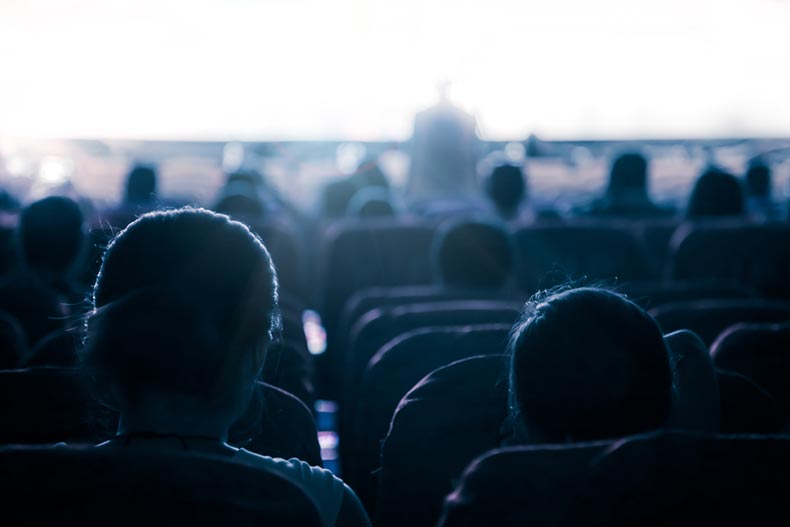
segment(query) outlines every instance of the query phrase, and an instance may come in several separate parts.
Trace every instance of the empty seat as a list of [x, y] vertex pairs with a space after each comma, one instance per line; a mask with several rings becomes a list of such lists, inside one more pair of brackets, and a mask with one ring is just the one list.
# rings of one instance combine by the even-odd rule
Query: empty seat
[[720, 428], [722, 433], [739, 434], [775, 434], [783, 432], [786, 418], [775, 399], [766, 391], [748, 378], [739, 373], [718, 369], [716, 370], [720, 396]]
[[770, 297], [790, 298], [790, 283], [786, 280], [787, 270], [790, 266], [790, 227], [782, 224], [750, 225], [727, 223], [690, 224], [678, 229], [671, 242], [672, 247], [671, 278], [681, 280], [716, 280], [751, 286]]
[[433, 279], [430, 250], [436, 226], [427, 224], [388, 219], [360, 222], [345, 221], [334, 224], [328, 228], [319, 261], [318, 275], [321, 292], [320, 308], [323, 322], [328, 334], [328, 349], [320, 359], [321, 383], [325, 396], [337, 397], [339, 379], [337, 375], [342, 364], [334, 361], [334, 338], [337, 323], [344, 305], [355, 291], [374, 286], [429, 285]]
[[525, 291], [533, 291], [577, 279], [616, 279], [621, 281], [647, 280], [652, 278], [651, 267], [637, 238], [625, 228], [607, 227], [596, 225], [553, 225], [551, 226], [529, 227], [518, 229], [514, 234], [518, 255], [516, 275], [520, 285]]
[[750, 379], [770, 394], [776, 401], [785, 419], [790, 421], [790, 385], [787, 381], [790, 377], [790, 324], [740, 324], [726, 330], [716, 341], [711, 350], [716, 367], [739, 373]]
[[98, 525], [141, 525], [146, 523], [180, 525], [281, 525], [313, 527], [321, 524], [316, 504], [295, 484], [281, 476], [227, 458], [183, 452], [122, 451], [90, 447], [65, 447], [0, 447], [0, 493], [3, 497], [3, 520], [6, 525], [35, 524]]
[[452, 484], [472, 460], [486, 451], [499, 447], [503, 439], [503, 424], [507, 417], [507, 391], [506, 356], [490, 355], [464, 359], [433, 371], [412, 388], [400, 401], [381, 449], [381, 466], [376, 504], [376, 526], [433, 526], [439, 518], [443, 497], [452, 490]]
[[[81, 372], [72, 368], [46, 368], [0, 371], [0, 437], [0, 444], [21, 443], [39, 444], [63, 441], [76, 442], [97, 442], [115, 434], [117, 414], [97, 401], [84, 384]], [[248, 411], [231, 428], [229, 442], [255, 452], [276, 457], [296, 457], [320, 467], [321, 461], [316, 429], [311, 413], [298, 399], [284, 391], [263, 383], [258, 383]]]
[[346, 447], [341, 450], [345, 478], [368, 507], [372, 507], [375, 500], [375, 479], [373, 472], [379, 465], [379, 455], [381, 442], [386, 435], [391, 420], [401, 398], [426, 375], [436, 369], [461, 359], [477, 355], [498, 355], [504, 352], [511, 327], [510, 323], [474, 326], [435, 328], [426, 328], [406, 333], [398, 337], [382, 348], [370, 362], [362, 380], [356, 401], [350, 436], [345, 438]]
[[447, 497], [440, 525], [444, 527], [496, 525], [502, 526], [531, 525], [699, 525], [703, 524], [782, 525], [790, 521], [790, 511], [786, 506], [790, 496], [790, 440], [783, 436], [711, 436], [660, 432], [611, 443], [596, 443], [567, 446], [521, 447], [496, 450], [478, 459], [468, 467], [455, 491]]
[[755, 299], [760, 297], [759, 292], [749, 287], [735, 284], [718, 284], [710, 282], [705, 283], [672, 281], [651, 281], [627, 283], [617, 287], [618, 292], [625, 294], [633, 301], [645, 309], [650, 309], [664, 304], [683, 301], [698, 300], [741, 299]]
[[709, 345], [727, 328], [740, 322], [790, 322], [790, 303], [778, 301], [769, 301], [757, 299], [741, 299], [727, 300], [722, 299], [675, 302], [662, 305], [650, 310], [650, 314], [655, 317], [664, 331], [669, 332], [681, 329], [688, 329], [694, 331]]

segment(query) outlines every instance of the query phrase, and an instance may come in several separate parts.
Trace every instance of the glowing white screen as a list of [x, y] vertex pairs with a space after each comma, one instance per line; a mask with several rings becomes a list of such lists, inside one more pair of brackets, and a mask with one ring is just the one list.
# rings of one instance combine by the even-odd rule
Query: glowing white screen
[[214, 0], [0, 0], [0, 134], [81, 137], [313, 139], [404, 139], [410, 135], [413, 113], [435, 101], [439, 82], [450, 80], [453, 100], [477, 115], [482, 137], [497, 139], [522, 138], [532, 132], [546, 138], [615, 137], [789, 136], [790, 130], [790, 2], [784, 0], [512, 0]]

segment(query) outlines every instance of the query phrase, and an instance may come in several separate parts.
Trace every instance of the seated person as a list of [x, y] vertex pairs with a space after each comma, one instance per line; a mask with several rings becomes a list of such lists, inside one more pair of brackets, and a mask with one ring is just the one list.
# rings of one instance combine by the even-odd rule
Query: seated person
[[531, 214], [521, 209], [527, 199], [527, 187], [524, 174], [521, 167], [505, 163], [495, 167], [485, 182], [485, 192], [492, 202], [498, 214], [503, 220], [526, 219], [531, 219]]
[[87, 317], [83, 363], [89, 375], [110, 394], [120, 413], [117, 436], [98, 447], [115, 449], [134, 448], [183, 450], [220, 455], [282, 475], [296, 482], [317, 503], [324, 525], [369, 525], [369, 520], [352, 490], [330, 472], [296, 459], [277, 459], [230, 446], [227, 442], [229, 427], [248, 406], [268, 349], [279, 326], [277, 274], [265, 245], [245, 226], [222, 215], [203, 210], [188, 208], [145, 214], [122, 231], [108, 246], [93, 291], [93, 309]]
[[781, 208], [772, 200], [772, 183], [771, 170], [768, 164], [758, 158], [750, 163], [745, 176], [745, 184], [746, 206], [748, 213], [757, 220], [776, 220], [781, 219]]
[[85, 234], [83, 215], [78, 205], [71, 199], [64, 197], [48, 197], [33, 203], [22, 211], [17, 230], [17, 238], [21, 261], [20, 268], [6, 277], [0, 285], [0, 308], [15, 317], [24, 328], [30, 348], [45, 336], [64, 327], [66, 317], [81, 310], [84, 294], [72, 276], [75, 264], [83, 249]]
[[504, 290], [510, 284], [515, 261], [515, 249], [507, 231], [495, 223], [479, 221], [458, 220], [445, 222], [436, 234], [432, 248], [434, 271], [437, 281], [447, 289], [464, 289], [472, 291], [489, 291], [493, 293]]
[[738, 180], [731, 174], [717, 167], [708, 167], [696, 182], [691, 193], [686, 213], [687, 218], [694, 219], [741, 217], [745, 214], [745, 203], [743, 190]]
[[530, 300], [521, 319], [514, 327], [508, 350], [511, 357], [509, 402], [515, 443], [561, 443], [616, 438], [657, 429], [666, 421], [672, 406], [672, 372], [667, 348], [657, 323], [640, 307], [619, 294], [598, 288], [578, 288], [543, 293]]
[[611, 216], [637, 218], [657, 217], [671, 215], [672, 211], [658, 206], [651, 201], [648, 192], [648, 162], [642, 154], [636, 153], [627, 153], [617, 157], [612, 165], [607, 189], [605, 195], [593, 202], [590, 207], [588, 214], [598, 216]]

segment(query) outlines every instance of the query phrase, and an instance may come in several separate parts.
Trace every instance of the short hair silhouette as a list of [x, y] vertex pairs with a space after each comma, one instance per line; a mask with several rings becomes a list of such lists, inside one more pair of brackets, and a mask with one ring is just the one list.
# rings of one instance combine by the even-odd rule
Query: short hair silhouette
[[126, 184], [124, 202], [132, 204], [137, 204], [149, 202], [156, 199], [158, 177], [155, 167], [151, 165], [140, 164], [136, 164], [130, 171], [127, 177]]
[[485, 187], [486, 193], [503, 216], [510, 217], [514, 216], [519, 206], [526, 197], [527, 189], [524, 174], [520, 167], [505, 163], [495, 167], [486, 181]]
[[529, 441], [580, 441], [620, 437], [659, 428], [668, 417], [672, 402], [672, 375], [668, 351], [657, 323], [643, 309], [620, 294], [599, 288], [584, 287], [538, 293], [526, 305], [522, 319], [514, 326], [508, 348], [511, 357], [510, 392], [512, 416], [524, 427]]
[[351, 217], [365, 218], [378, 217], [391, 217], [396, 215], [395, 207], [389, 190], [381, 187], [368, 187], [358, 190], [352, 197], [348, 204], [347, 215]]
[[211, 405], [226, 404], [236, 410], [255, 377], [260, 373], [264, 352], [278, 326], [277, 279], [270, 255], [260, 239], [244, 225], [225, 216], [201, 209], [186, 208], [172, 211], [151, 212], [134, 221], [113, 239], [106, 250], [93, 290], [93, 309], [86, 322], [84, 364], [100, 380], [112, 387], [122, 401], [133, 401], [140, 388], [155, 388], [166, 393], [179, 393]]
[[32, 268], [60, 272], [65, 272], [72, 266], [82, 249], [85, 236], [83, 215], [77, 203], [66, 197], [53, 196], [34, 202], [21, 212], [18, 229], [20, 248], [25, 262]]
[[445, 223], [436, 234], [432, 247], [435, 274], [440, 282], [447, 286], [473, 288], [498, 288], [504, 286], [509, 278], [514, 267], [515, 253], [510, 237], [505, 229], [494, 223], [479, 221], [458, 220]]
[[647, 192], [647, 168], [648, 164], [646, 159], [641, 153], [630, 152], [618, 156], [613, 163], [611, 168], [607, 190], [607, 193], [611, 196], [617, 196], [625, 192]]
[[687, 210], [687, 216], [691, 218], [727, 216], [735, 216], [743, 214], [745, 209], [744, 196], [740, 183], [733, 175], [717, 167], [709, 167], [697, 180], [691, 193]]
[[769, 166], [762, 161], [759, 160], [751, 162], [746, 172], [745, 183], [746, 194], [751, 197], [769, 198], [771, 194], [771, 172]]

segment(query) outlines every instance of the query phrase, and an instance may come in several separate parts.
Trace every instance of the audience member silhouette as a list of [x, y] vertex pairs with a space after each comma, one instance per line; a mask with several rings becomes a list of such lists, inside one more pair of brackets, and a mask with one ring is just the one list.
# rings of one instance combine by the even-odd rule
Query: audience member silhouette
[[389, 190], [381, 187], [371, 187], [358, 190], [353, 196], [349, 202], [347, 212], [347, 216], [351, 217], [362, 218], [391, 217], [396, 216], [396, 210]]
[[157, 174], [155, 168], [150, 165], [136, 164], [128, 174], [125, 188], [124, 203], [133, 206], [144, 206], [155, 202], [157, 195]]
[[223, 215], [190, 208], [145, 214], [127, 227], [108, 245], [93, 291], [94, 306], [86, 321], [84, 367], [97, 383], [108, 388], [121, 414], [117, 436], [99, 447], [186, 450], [226, 456], [286, 476], [301, 486], [318, 504], [324, 525], [369, 525], [369, 521], [352, 491], [330, 472], [295, 459], [287, 460], [266, 457], [226, 444], [230, 426], [249, 404], [255, 381], [259, 379], [266, 352], [279, 326], [277, 277], [266, 246], [247, 227]]
[[323, 217], [333, 219], [345, 217], [349, 211], [352, 200], [356, 194], [364, 189], [377, 189], [383, 192], [389, 192], [389, 182], [383, 172], [375, 161], [368, 161], [361, 164], [354, 173], [347, 177], [329, 183], [322, 189], [320, 209]]
[[443, 224], [437, 233], [432, 247], [434, 271], [437, 281], [447, 288], [460, 288], [472, 290], [495, 290], [504, 288], [509, 282], [514, 267], [515, 253], [512, 242], [506, 230], [494, 223], [479, 221], [452, 220]]
[[539, 294], [528, 302], [521, 320], [515, 325], [508, 348], [511, 358], [510, 387], [510, 406], [517, 442], [528, 443], [582, 441], [622, 437], [659, 428], [667, 420], [672, 404], [672, 375], [668, 352], [658, 325], [643, 309], [619, 294], [598, 288], [578, 288]]
[[597, 216], [640, 217], [646, 217], [665, 216], [671, 214], [671, 211], [655, 205], [649, 197], [648, 188], [648, 161], [641, 153], [625, 153], [616, 158], [612, 165], [607, 188], [604, 196], [595, 201], [591, 206], [589, 213]]
[[750, 162], [745, 177], [745, 189], [746, 207], [749, 214], [756, 219], [769, 220], [779, 219], [780, 215], [780, 211], [772, 199], [772, 184], [771, 169], [766, 163], [759, 159]]
[[691, 219], [698, 219], [722, 217], [734, 217], [743, 215], [745, 211], [744, 194], [739, 181], [731, 174], [717, 167], [708, 167], [696, 182], [691, 193], [687, 209], [687, 217]]
[[520, 208], [527, 197], [527, 187], [524, 174], [520, 167], [510, 164], [502, 164], [495, 167], [485, 182], [485, 192], [493, 203], [499, 215], [505, 220], [515, 219], [519, 216]]
[[83, 298], [83, 294], [72, 279], [71, 272], [83, 249], [85, 234], [83, 215], [78, 205], [69, 198], [52, 196], [33, 203], [21, 212], [17, 233], [17, 239], [22, 262], [20, 269], [6, 277], [0, 287], [0, 307], [16, 318], [24, 329], [31, 347], [47, 334], [62, 328], [66, 317], [76, 309]]

